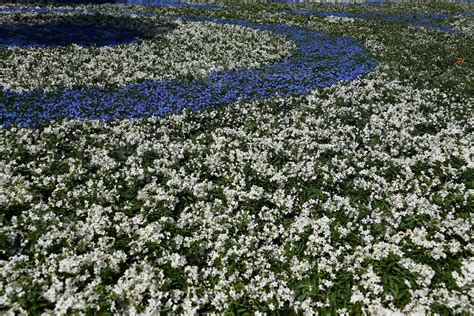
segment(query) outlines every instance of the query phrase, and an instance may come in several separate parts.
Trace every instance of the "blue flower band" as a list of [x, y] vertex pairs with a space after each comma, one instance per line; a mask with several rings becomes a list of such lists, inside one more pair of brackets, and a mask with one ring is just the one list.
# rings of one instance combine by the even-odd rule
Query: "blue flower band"
[[387, 21], [398, 22], [430, 22], [439, 21], [458, 16], [469, 15], [469, 13], [455, 14], [433, 13], [417, 13], [391, 14], [379, 12], [352, 13], [348, 12], [316, 10], [309, 10], [296, 9], [292, 10], [288, 10], [274, 11], [276, 12], [280, 12], [292, 14], [311, 15], [328, 16], [332, 16], [352, 18], [357, 18], [366, 20], [369, 19], [382, 19]]
[[432, 13], [400, 14], [392, 14], [377, 12], [356, 13], [342, 12], [335, 12], [319, 10], [310, 10], [295, 9], [291, 10], [287, 10], [273, 11], [276, 12], [281, 12], [289, 14], [306, 15], [313, 15], [325, 17], [332, 16], [348, 18], [355, 18], [365, 20], [382, 20], [397, 23], [412, 23], [411, 26], [416, 27], [422, 27], [438, 31], [454, 34], [462, 34], [462, 33], [448, 26], [434, 23], [458, 16], [467, 16], [472, 15], [472, 12], [468, 13], [454, 14]]
[[185, 3], [176, 1], [165, 1], [143, 0], [118, 0], [113, 4], [134, 5], [145, 6], [168, 7], [183, 8], [187, 9], [194, 8], [199, 9], [216, 10], [220, 10], [224, 8], [220, 5], [214, 4], [189, 3]]
[[143, 36], [143, 33], [135, 30], [108, 26], [109, 27], [89, 25], [78, 25], [63, 23], [45, 23], [40, 25], [22, 24], [14, 24], [0, 25], [0, 47], [44, 48], [50, 46], [65, 46], [73, 44], [84, 46], [94, 45], [97, 46], [114, 46], [122, 44], [129, 44], [136, 41], [139, 38]]
[[296, 51], [287, 59], [266, 67], [214, 72], [204, 79], [194, 80], [182, 80], [148, 81], [131, 84], [113, 91], [95, 87], [85, 87], [77, 89], [59, 89], [49, 93], [39, 90], [16, 92], [4, 90], [0, 92], [0, 123], [3, 127], [14, 125], [29, 127], [59, 119], [96, 120], [109, 120], [139, 118], [165, 115], [169, 113], [178, 113], [186, 108], [196, 111], [209, 107], [227, 105], [242, 99], [250, 101], [278, 96], [286, 97], [308, 93], [316, 88], [329, 86], [341, 81], [350, 81], [375, 69], [376, 64], [355, 41], [347, 37], [334, 37], [296, 26], [282, 25], [263, 25], [240, 20], [230, 20], [207, 17], [186, 16], [180, 18], [191, 21], [211, 21], [217, 23], [238, 25], [271, 32], [285, 36], [297, 45]]

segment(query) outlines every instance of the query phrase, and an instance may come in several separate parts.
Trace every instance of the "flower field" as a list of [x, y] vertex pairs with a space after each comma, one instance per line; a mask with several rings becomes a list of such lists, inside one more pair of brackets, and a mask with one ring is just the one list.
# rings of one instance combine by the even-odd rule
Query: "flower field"
[[0, 314], [98, 314], [361, 315], [474, 315], [474, 129], [473, 4], [439, 4], [357, 5], [332, 5], [234, 4], [161, 7], [98, 5], [42, 7], [0, 4]]

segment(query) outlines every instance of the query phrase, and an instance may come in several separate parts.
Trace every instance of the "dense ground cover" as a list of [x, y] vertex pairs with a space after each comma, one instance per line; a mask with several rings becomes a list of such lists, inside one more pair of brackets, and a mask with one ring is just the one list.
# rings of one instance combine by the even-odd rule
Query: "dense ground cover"
[[[199, 8], [126, 8], [141, 32], [150, 22], [173, 26], [172, 30], [116, 47], [76, 46], [39, 48], [11, 47], [1, 49], [0, 147], [0, 309], [13, 313], [67, 312], [190, 313], [202, 312], [307, 314], [415, 313], [474, 314], [473, 199], [474, 188], [473, 103], [473, 18], [469, 13], [473, 6], [440, 4], [408, 6], [304, 6], [305, 15], [286, 5], [228, 5], [219, 10]], [[290, 36], [247, 26], [178, 19], [169, 15], [216, 17], [262, 24], [282, 24], [329, 36], [336, 43], [341, 36], [361, 45], [365, 54], [354, 63], [330, 63], [331, 55], [313, 71], [332, 74], [368, 63], [375, 66], [362, 69], [357, 79], [333, 75], [341, 81], [302, 90], [305, 80], [259, 99], [250, 97], [158, 117], [116, 120], [76, 120], [45, 117], [34, 125], [20, 120], [10, 98], [28, 108], [32, 89], [48, 98], [64, 89], [75, 92], [78, 100], [91, 89], [113, 93], [131, 83], [147, 84], [148, 80], [209, 80], [213, 75], [240, 69], [262, 69], [296, 58], [298, 43]], [[446, 15], [443, 19], [415, 18], [386, 18], [408, 13], [434, 13]], [[119, 72], [108, 73], [107, 61], [127, 58]], [[124, 7], [90, 7], [86, 10], [107, 10], [112, 16], [123, 14]], [[2, 20], [38, 13], [15, 13], [3, 6]], [[43, 103], [45, 111], [56, 103]], [[27, 61], [33, 61], [24, 70], [20, 67]], [[257, 87], [253, 92], [258, 95], [264, 87]]]

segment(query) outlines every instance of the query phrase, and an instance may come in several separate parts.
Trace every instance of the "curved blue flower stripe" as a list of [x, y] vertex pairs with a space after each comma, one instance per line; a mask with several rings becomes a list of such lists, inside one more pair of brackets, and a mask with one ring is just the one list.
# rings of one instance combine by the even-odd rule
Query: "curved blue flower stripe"
[[190, 3], [182, 2], [175, 0], [116, 0], [114, 4], [132, 5], [149, 6], [157, 6], [183, 8], [195, 8], [200, 9], [219, 10], [223, 8], [221, 5], [214, 4], [196, 3]]
[[239, 25], [273, 32], [287, 37], [297, 45], [296, 51], [287, 59], [269, 66], [211, 73], [207, 78], [199, 80], [168, 80], [159, 82], [149, 81], [132, 84], [112, 91], [93, 87], [85, 87], [78, 89], [64, 89], [48, 93], [38, 90], [16, 92], [3, 90], [0, 94], [0, 122], [3, 127], [11, 125], [32, 126], [49, 121], [63, 118], [85, 120], [94, 119], [105, 120], [139, 118], [151, 116], [162, 116], [169, 113], [177, 113], [186, 108], [197, 111], [207, 107], [230, 104], [240, 99], [253, 100], [267, 98], [278, 95], [285, 97], [307, 93], [316, 88], [329, 86], [343, 80], [350, 81], [362, 74], [372, 71], [376, 65], [356, 42], [347, 37], [333, 37], [306, 29], [287, 25], [263, 25], [237, 20], [229, 20], [206, 17], [184, 17], [188, 20], [199, 21], [212, 21], [218, 23]]
[[421, 13], [411, 14], [407, 13], [401, 14], [391, 14], [379, 12], [352, 13], [348, 12], [337, 12], [318, 10], [311, 10], [296, 9], [292, 10], [275, 11], [278, 12], [282, 12], [292, 14], [311, 15], [328, 16], [332, 16], [354, 18], [365, 19], [363, 20], [372, 19], [382, 19], [394, 22], [430, 22], [443, 20], [457, 16], [466, 15], [465, 13], [461, 14], [428, 13]]
[[365, 20], [371, 20], [384, 19], [382, 20], [398, 23], [406, 23], [411, 22], [413, 27], [422, 27], [433, 30], [454, 34], [463, 34], [463, 33], [445, 25], [438, 24], [432, 22], [439, 22], [453, 17], [460, 16], [472, 15], [472, 13], [453, 14], [433, 13], [402, 14], [392, 14], [377, 12], [356, 13], [324, 11], [320, 10], [309, 10], [295, 9], [293, 10], [289, 10], [273, 11], [276, 12], [281, 12], [289, 14], [310, 15], [314, 15], [326, 17], [330, 16], [354, 18]]

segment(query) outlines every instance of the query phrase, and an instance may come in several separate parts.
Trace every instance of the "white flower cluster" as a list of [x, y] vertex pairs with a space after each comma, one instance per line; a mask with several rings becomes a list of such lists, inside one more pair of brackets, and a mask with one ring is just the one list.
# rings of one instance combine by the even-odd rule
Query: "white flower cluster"
[[333, 15], [329, 15], [324, 18], [324, 19], [326, 22], [333, 23], [347, 22], [352, 23], [359, 19], [347, 17], [337, 16]]
[[472, 15], [468, 16], [460, 16], [455, 19], [450, 25], [456, 30], [461, 32], [467, 35], [468, 36], [474, 36], [474, 18]]
[[[11, 127], [0, 129], [0, 310], [15, 314], [42, 313], [57, 314], [110, 312], [120, 314], [159, 314], [237, 313], [243, 310], [260, 315], [277, 311], [281, 313], [324, 314], [474, 314], [473, 272], [472, 261], [474, 254], [472, 203], [474, 162], [472, 96], [464, 93], [464, 85], [441, 89], [416, 79], [425, 74], [437, 74], [448, 83], [457, 81], [457, 70], [472, 76], [472, 69], [456, 65], [419, 68], [420, 49], [436, 44], [445, 48], [462, 47], [455, 36], [445, 36], [446, 42], [436, 43], [437, 34], [427, 34], [407, 28], [388, 34], [367, 28], [361, 22], [350, 33], [365, 41], [371, 52], [383, 61], [375, 72], [350, 83], [345, 82], [298, 97], [263, 100], [251, 103], [239, 102], [228, 107], [140, 120], [111, 121], [59, 121], [37, 129]], [[213, 35], [203, 30], [222, 27], [206, 23], [183, 23], [169, 39], [183, 31], [202, 39]], [[302, 21], [328, 30], [340, 26], [323, 22]], [[398, 36], [409, 44], [396, 46]]]
[[[352, 290], [350, 304], [361, 304], [367, 312], [429, 310], [432, 304], [441, 302], [458, 312], [470, 310], [473, 296], [466, 286], [457, 291], [441, 281], [429, 263], [454, 257], [463, 252], [472, 253], [472, 219], [465, 215], [470, 192], [461, 180], [463, 173], [472, 168], [474, 155], [468, 131], [473, 122], [471, 117], [452, 115], [466, 110], [466, 98], [454, 101], [438, 91], [414, 89], [403, 83], [385, 79], [379, 71], [370, 78], [336, 86], [325, 92], [288, 100], [270, 100], [196, 114], [186, 113], [165, 118], [116, 122], [62, 122], [37, 131], [20, 128], [0, 130], [1, 205], [12, 219], [1, 229], [8, 243], [20, 252], [0, 262], [1, 303], [20, 312], [19, 298], [26, 295], [41, 295], [56, 313], [97, 307], [104, 294], [111, 309], [117, 312], [195, 311], [210, 305], [217, 311], [228, 309], [232, 301], [244, 298], [251, 304], [268, 304], [276, 308], [287, 306], [308, 312], [331, 304], [325, 293], [331, 293], [348, 274]], [[399, 264], [394, 276], [402, 277], [409, 299], [403, 309], [397, 309], [400, 294], [391, 291], [383, 269]], [[473, 278], [468, 267], [461, 273], [453, 272], [453, 277], [461, 287]], [[433, 125], [432, 132], [419, 134], [418, 128]], [[315, 275], [319, 281], [313, 285], [310, 281]], [[180, 282], [187, 287], [173, 287]], [[302, 292], [309, 297], [301, 301]], [[392, 101], [380, 102], [386, 96]]]
[[[128, 84], [146, 80], [158, 81], [177, 78], [201, 78], [213, 71], [264, 66], [287, 57], [294, 51], [295, 45], [291, 42], [270, 32], [262, 31], [240, 26], [207, 22], [190, 22], [178, 20], [173, 23], [178, 27], [165, 35], [130, 44], [124, 44], [113, 47], [85, 47], [74, 45], [65, 47], [29, 48], [8, 48], [0, 62], [0, 86], [9, 90], [20, 91], [38, 88], [49, 90], [56, 86], [68, 87], [97, 86], [123, 86]], [[160, 24], [160, 20], [152, 17], [135, 15], [133, 19], [142, 19], [148, 23]], [[4, 13], [0, 15], [0, 20], [19, 20]], [[122, 17], [123, 13], [107, 13], [114, 17]], [[36, 20], [41, 20], [41, 15], [29, 13]], [[73, 13], [57, 13], [58, 15], [73, 16]]]

